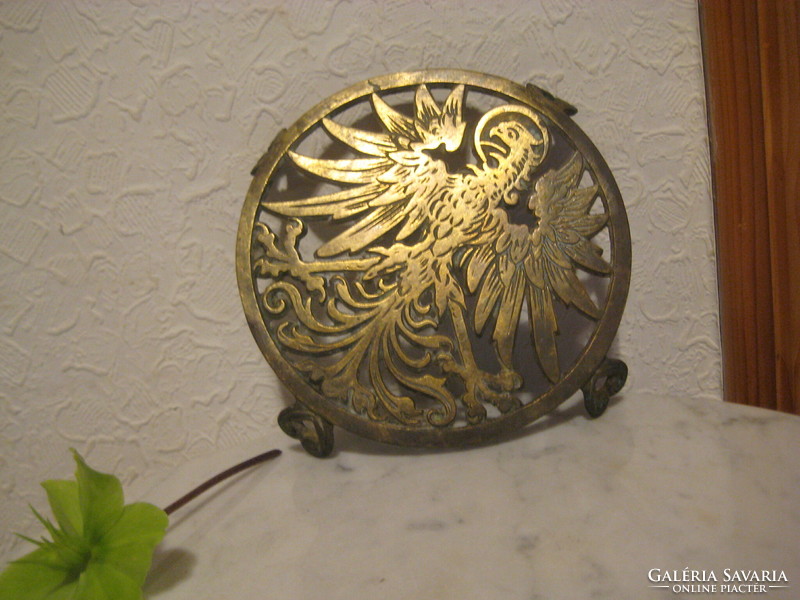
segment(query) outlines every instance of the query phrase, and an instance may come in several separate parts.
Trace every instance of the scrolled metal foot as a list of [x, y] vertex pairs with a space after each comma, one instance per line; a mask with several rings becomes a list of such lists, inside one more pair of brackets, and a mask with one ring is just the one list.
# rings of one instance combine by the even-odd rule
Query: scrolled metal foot
[[332, 424], [310, 410], [298, 403], [285, 409], [278, 415], [278, 424], [287, 435], [300, 441], [303, 448], [310, 454], [318, 458], [326, 458], [332, 453], [334, 440]]
[[589, 415], [593, 418], [598, 417], [604, 413], [611, 397], [622, 389], [626, 382], [628, 370], [627, 366], [622, 360], [606, 358], [582, 388], [585, 407]]

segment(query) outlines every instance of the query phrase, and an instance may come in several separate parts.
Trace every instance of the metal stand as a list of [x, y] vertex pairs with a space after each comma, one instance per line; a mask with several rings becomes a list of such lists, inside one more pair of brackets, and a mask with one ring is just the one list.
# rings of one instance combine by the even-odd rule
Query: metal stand
[[293, 406], [285, 409], [279, 414], [278, 421], [280, 427], [287, 435], [300, 441], [304, 449], [312, 455], [318, 458], [325, 458], [331, 455], [334, 441], [333, 430], [331, 423], [314, 413], [298, 401]]
[[582, 388], [586, 412], [595, 419], [604, 413], [611, 397], [622, 389], [626, 382], [628, 370], [627, 366], [622, 360], [606, 358]]

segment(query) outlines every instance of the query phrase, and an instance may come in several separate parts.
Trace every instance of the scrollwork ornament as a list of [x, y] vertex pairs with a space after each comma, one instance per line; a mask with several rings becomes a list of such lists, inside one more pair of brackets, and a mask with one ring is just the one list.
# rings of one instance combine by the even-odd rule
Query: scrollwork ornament
[[279, 413], [278, 422], [280, 427], [287, 435], [300, 441], [304, 449], [310, 454], [319, 458], [324, 458], [331, 454], [333, 447], [333, 430], [331, 424], [297, 402], [294, 406], [286, 408]]
[[592, 375], [589, 380], [582, 388], [586, 412], [595, 419], [604, 413], [612, 396], [619, 392], [623, 388], [627, 378], [628, 369], [626, 364], [620, 360], [607, 358]]
[[[317, 105], [277, 137], [257, 165], [241, 218], [237, 249], [237, 273], [245, 312], [255, 338], [273, 368], [300, 402], [280, 415], [280, 426], [318, 457], [332, 449], [331, 423], [378, 440], [405, 445], [448, 446], [481, 443], [547, 414], [583, 386], [593, 417], [624, 382], [618, 362], [605, 359], [621, 317], [630, 278], [630, 235], [620, 194], [604, 159], [570, 117], [576, 109], [530, 84], [526, 88], [497, 77], [462, 70], [404, 72], [359, 83]], [[597, 391], [593, 382], [602, 375], [606, 385]], [[573, 331], [569, 341], [561, 330]]]

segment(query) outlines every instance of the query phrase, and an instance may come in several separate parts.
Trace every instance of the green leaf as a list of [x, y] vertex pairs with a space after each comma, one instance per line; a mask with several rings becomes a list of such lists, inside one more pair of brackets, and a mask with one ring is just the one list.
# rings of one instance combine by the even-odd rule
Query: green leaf
[[40, 548], [11, 563], [0, 576], [0, 600], [142, 600], [141, 588], [151, 563], [153, 550], [163, 537], [169, 518], [161, 509], [147, 503], [136, 503], [125, 506], [120, 482], [116, 477], [92, 470], [75, 451], [76, 481], [51, 480], [43, 483], [58, 527], [34, 511], [53, 539], [30, 540]]
[[63, 598], [70, 598], [76, 587], [77, 579], [61, 561], [57, 553], [52, 548], [44, 547], [35, 550], [10, 564], [0, 576], [0, 600], [59, 600]]
[[49, 480], [41, 483], [47, 494], [51, 509], [56, 520], [63, 531], [70, 534], [81, 535], [83, 531], [83, 520], [80, 508], [78, 485], [76, 481], [62, 480]]
[[105, 564], [112, 565], [135, 581], [138, 586], [142, 585], [150, 567], [153, 551], [162, 538], [168, 523], [168, 516], [160, 509], [148, 503], [135, 503], [124, 507], [122, 516], [110, 530], [97, 550], [97, 558]]
[[119, 571], [112, 566], [97, 562], [93, 562], [81, 576], [76, 592], [75, 600], [142, 600], [141, 584], [138, 584], [125, 574]]
[[98, 541], [107, 530], [118, 520], [121, 515], [124, 503], [122, 487], [119, 481], [115, 476], [101, 473], [90, 468], [77, 452], [73, 450], [74, 457], [77, 464], [76, 473], [80, 509], [83, 522], [83, 535], [90, 542]]

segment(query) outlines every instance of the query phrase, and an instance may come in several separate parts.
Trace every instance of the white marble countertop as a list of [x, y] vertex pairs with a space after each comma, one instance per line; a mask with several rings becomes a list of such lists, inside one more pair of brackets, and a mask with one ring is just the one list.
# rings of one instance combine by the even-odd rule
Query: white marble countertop
[[[706, 401], [621, 397], [596, 421], [587, 418], [576, 399], [506, 443], [466, 451], [434, 452], [394, 448], [358, 439], [338, 430], [334, 457], [320, 461], [306, 454], [295, 441], [272, 431], [266, 439], [187, 464], [143, 496], [162, 507], [204, 479], [242, 459], [274, 447], [285, 450], [281, 457], [234, 478], [174, 514], [145, 588], [146, 598], [162, 600], [238, 599], [436, 599], [529, 600], [534, 599], [739, 597], [800, 598], [800, 418], [760, 409]], [[784, 571], [788, 588], [768, 588], [762, 593], [719, 593], [727, 570]], [[684, 568], [716, 575], [716, 593], [677, 593], [647, 579], [651, 569], [683, 572]]]

